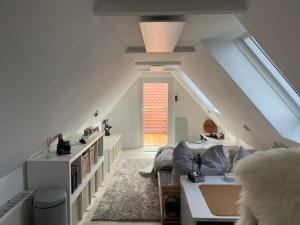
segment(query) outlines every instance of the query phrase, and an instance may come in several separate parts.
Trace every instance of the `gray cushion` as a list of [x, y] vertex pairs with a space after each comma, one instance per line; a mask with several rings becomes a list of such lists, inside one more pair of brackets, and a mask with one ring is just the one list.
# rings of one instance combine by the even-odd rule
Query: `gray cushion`
[[172, 161], [173, 165], [172, 176], [172, 184], [179, 184], [180, 182], [180, 176], [182, 175], [186, 175], [190, 172], [192, 171], [193, 156], [192, 152], [182, 140], [175, 148], [173, 152], [173, 157]]
[[[223, 145], [216, 145], [211, 147], [204, 151], [201, 155], [203, 165], [202, 163], [201, 169], [202, 175], [210, 176], [217, 175], [223, 175], [227, 170], [227, 160], [223, 150]], [[172, 184], [180, 184], [180, 175], [186, 175], [190, 172], [197, 169], [197, 166], [194, 162], [194, 169], [193, 166], [193, 153], [183, 141], [178, 144], [174, 150], [173, 155], [173, 162], [172, 179]]]
[[201, 171], [203, 175], [206, 175], [210, 176], [217, 175], [222, 175], [226, 173], [227, 171], [227, 160], [223, 150], [223, 146], [221, 145], [215, 145], [217, 146], [213, 146], [206, 150], [201, 156], [203, 165], [202, 164]]
[[234, 158], [233, 162], [235, 163], [245, 157], [251, 154], [248, 150], [245, 149], [241, 146], [237, 152]]
[[255, 149], [249, 150], [244, 149], [242, 146], [237, 150], [231, 149], [229, 150], [230, 164], [228, 168], [228, 172], [231, 173], [233, 171], [233, 167], [237, 164], [238, 161], [247, 156], [255, 152], [256, 151]]

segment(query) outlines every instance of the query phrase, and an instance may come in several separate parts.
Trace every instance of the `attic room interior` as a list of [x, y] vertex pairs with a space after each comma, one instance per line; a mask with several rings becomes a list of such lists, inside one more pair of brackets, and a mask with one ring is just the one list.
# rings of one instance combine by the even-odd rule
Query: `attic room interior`
[[0, 37], [1, 108], [0, 207], [0, 225], [160, 225], [180, 224], [185, 225], [300, 225], [300, 177], [297, 172], [300, 164], [300, 54], [299, 3], [291, 0], [161, 0], [55, 0], [49, 1], [27, 0], [1, 0], [0, 5]]

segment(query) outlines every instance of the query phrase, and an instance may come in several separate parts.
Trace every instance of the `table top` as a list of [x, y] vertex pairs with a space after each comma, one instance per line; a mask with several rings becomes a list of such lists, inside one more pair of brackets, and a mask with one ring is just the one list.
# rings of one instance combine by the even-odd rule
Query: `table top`
[[224, 221], [222, 222], [229, 221], [235, 221], [239, 219], [239, 217], [235, 216], [216, 216], [212, 214], [206, 202], [204, 197], [201, 192], [199, 188], [200, 185], [206, 185], [210, 184], [217, 185], [238, 185], [237, 183], [233, 182], [227, 182], [225, 181], [223, 176], [205, 176], [205, 182], [196, 183], [192, 183], [192, 182], [188, 180], [187, 176], [181, 176], [180, 180], [181, 186], [181, 191], [184, 191], [189, 208], [193, 219], [195, 219], [198, 221]]

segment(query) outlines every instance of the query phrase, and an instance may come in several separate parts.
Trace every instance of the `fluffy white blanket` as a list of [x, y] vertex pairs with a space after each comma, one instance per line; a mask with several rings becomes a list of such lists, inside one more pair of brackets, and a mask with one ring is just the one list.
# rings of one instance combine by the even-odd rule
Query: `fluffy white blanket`
[[255, 153], [241, 160], [235, 168], [234, 172], [238, 178], [242, 185], [242, 191], [240, 199], [240, 209], [241, 217], [236, 225], [300, 225], [300, 165], [300, 146], [288, 149], [274, 149]]

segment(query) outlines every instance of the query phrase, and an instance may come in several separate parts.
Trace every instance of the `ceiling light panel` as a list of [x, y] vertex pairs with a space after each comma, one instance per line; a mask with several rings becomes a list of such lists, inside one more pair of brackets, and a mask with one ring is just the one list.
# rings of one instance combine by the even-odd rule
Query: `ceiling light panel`
[[173, 52], [182, 32], [185, 22], [183, 21], [148, 21], [144, 22], [140, 22], [140, 26], [143, 37], [144, 42], [147, 53], [158, 53], [156, 52], [164, 53], [168, 53]]
[[150, 71], [153, 72], [163, 72], [165, 70], [165, 66], [157, 65], [152, 65], [154, 66], [150, 66]]

